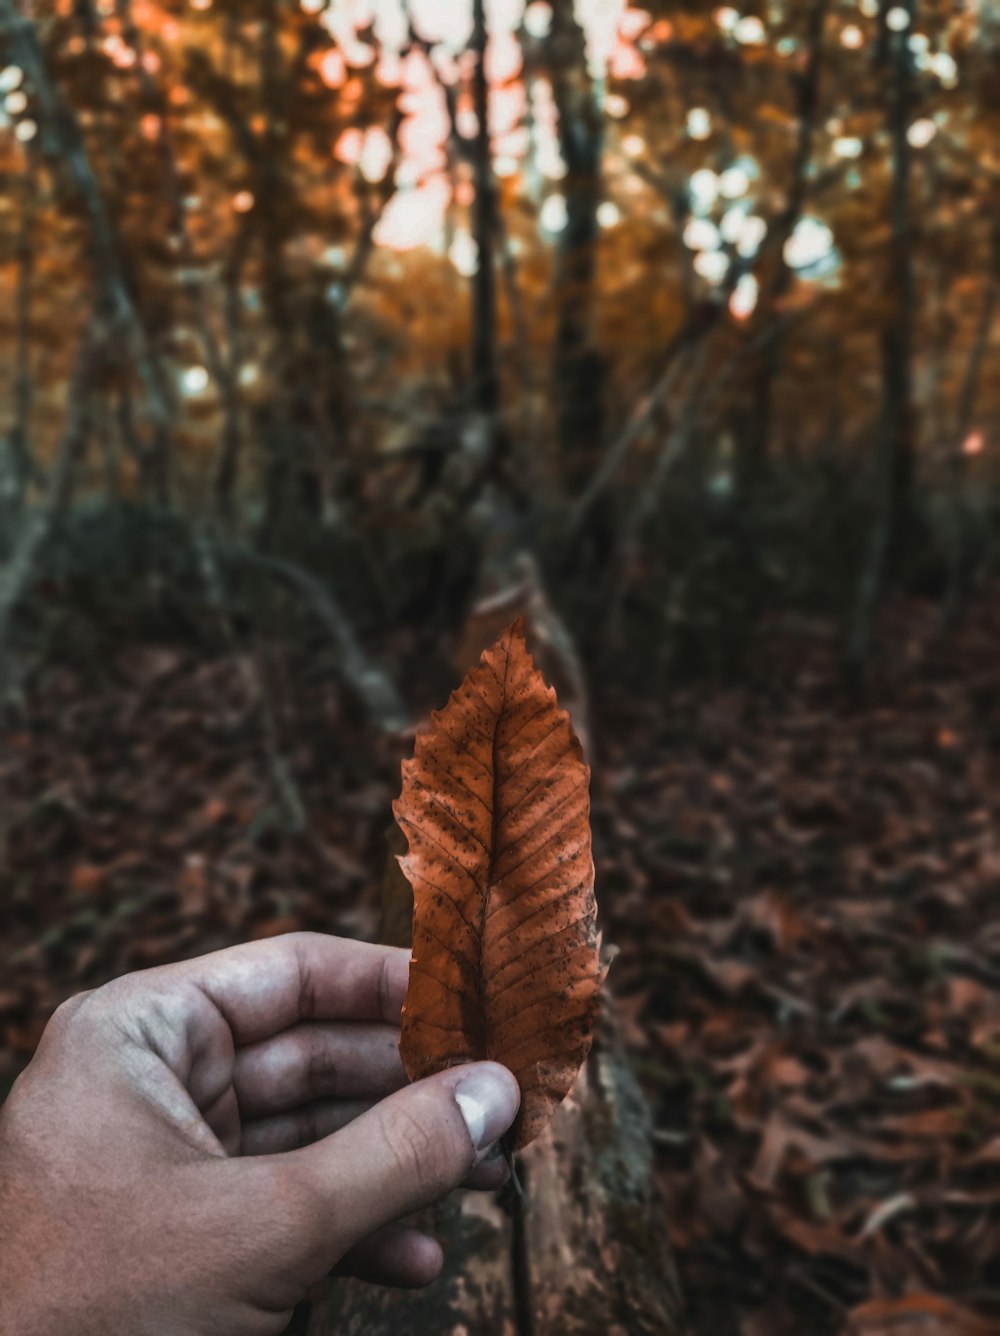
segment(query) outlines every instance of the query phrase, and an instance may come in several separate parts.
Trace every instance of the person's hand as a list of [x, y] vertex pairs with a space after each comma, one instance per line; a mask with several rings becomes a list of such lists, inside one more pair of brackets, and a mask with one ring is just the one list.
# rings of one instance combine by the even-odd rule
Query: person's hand
[[503, 1180], [502, 1161], [484, 1159], [516, 1115], [519, 1096], [515, 1079], [499, 1065], [477, 1062], [408, 1086], [398, 1057], [398, 1022], [407, 979], [407, 953], [319, 935], [295, 934], [128, 976], [66, 1002], [53, 1016], [35, 1056], [0, 1110], [0, 1331], [23, 1336], [270, 1336], [283, 1330], [296, 1303], [340, 1262], [358, 1274], [390, 1284], [420, 1285], [435, 1277], [442, 1262], [435, 1240], [393, 1222], [444, 1195], [471, 1175], [483, 1187]]

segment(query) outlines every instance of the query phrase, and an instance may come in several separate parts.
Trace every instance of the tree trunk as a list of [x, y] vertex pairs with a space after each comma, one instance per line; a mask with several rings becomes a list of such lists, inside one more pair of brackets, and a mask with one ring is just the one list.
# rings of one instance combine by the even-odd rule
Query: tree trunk
[[28, 153], [21, 183], [21, 215], [17, 246], [17, 286], [15, 306], [16, 354], [12, 400], [13, 416], [8, 435], [8, 445], [13, 475], [10, 480], [0, 479], [0, 503], [6, 521], [9, 512], [18, 517], [28, 489], [38, 472], [30, 441], [30, 420], [34, 394], [31, 363], [31, 346], [36, 233], [39, 187], [39, 164], [35, 155]]
[[983, 371], [1000, 296], [1000, 221], [994, 220], [991, 236], [991, 270], [960, 394], [957, 418], [948, 460], [950, 500], [947, 538], [949, 575], [947, 592], [941, 618], [942, 630], [947, 630], [955, 624], [968, 590], [971, 575], [966, 530], [968, 517], [965, 443], [973, 425]]
[[603, 143], [603, 120], [587, 65], [585, 36], [570, 0], [561, 0], [555, 5], [549, 51], [553, 92], [558, 111], [560, 147], [567, 171], [564, 187], [567, 209], [566, 224], [558, 239], [555, 291], [558, 304], [554, 370], [560, 455], [568, 487], [577, 492], [593, 475], [600, 460], [603, 437], [603, 396], [604, 364], [593, 334], [594, 306]]
[[499, 377], [496, 340], [496, 290], [495, 247], [498, 234], [498, 204], [493, 170], [491, 138], [489, 124], [489, 92], [486, 68], [486, 55], [488, 34], [484, 0], [475, 0], [473, 9], [474, 21], [472, 47], [475, 59], [473, 79], [473, 97], [478, 129], [473, 145], [473, 162], [475, 181], [474, 232], [478, 253], [478, 264], [473, 280], [473, 369], [475, 406], [488, 426], [492, 440], [497, 430], [499, 405]]
[[41, 129], [40, 146], [56, 177], [78, 201], [87, 224], [88, 248], [96, 301], [102, 321], [126, 351], [144, 393], [142, 412], [152, 442], [148, 452], [157, 503], [169, 504], [172, 455], [172, 409], [162, 369], [140, 314], [121, 255], [121, 243], [90, 159], [78, 117], [52, 77], [49, 60], [34, 22], [20, 13], [12, 0], [0, 0], [0, 27], [7, 34], [9, 58], [24, 71], [36, 95]]
[[[808, 194], [813, 134], [819, 108], [819, 91], [823, 52], [824, 26], [830, 0], [814, 0], [808, 19], [805, 41], [807, 53], [805, 66], [798, 80], [796, 104], [798, 119], [798, 130], [787, 199], [784, 207], [772, 224], [764, 247], [772, 252], [773, 270], [761, 293], [757, 309], [757, 321], [763, 329], [779, 320], [783, 302], [791, 286], [793, 275], [784, 257], [784, 249], [802, 216]], [[746, 440], [738, 458], [737, 487], [741, 503], [745, 505], [750, 502], [766, 465], [773, 414], [774, 387], [782, 364], [782, 339], [779, 335], [767, 343], [760, 365], [754, 367], [753, 408]]]
[[105, 349], [103, 332], [85, 336], [77, 355], [76, 365], [70, 386], [63, 432], [50, 470], [45, 498], [36, 511], [21, 514], [21, 525], [11, 545], [6, 561], [0, 564], [0, 717], [4, 711], [15, 679], [14, 648], [12, 642], [13, 624], [20, 603], [37, 573], [40, 560], [70, 504], [77, 467], [85, 451], [92, 428], [92, 385], [97, 378]]
[[857, 691], [861, 686], [875, 619], [887, 573], [898, 561], [909, 525], [915, 466], [915, 428], [912, 398], [912, 349], [915, 303], [912, 226], [909, 200], [911, 156], [908, 138], [912, 92], [912, 55], [908, 44], [916, 0], [905, 0], [903, 7], [909, 19], [903, 31], [890, 34], [887, 22], [889, 0], [883, 0], [881, 15], [882, 32], [892, 72], [887, 117], [892, 157], [890, 216], [892, 235], [886, 278], [892, 313], [882, 335], [883, 399], [875, 466], [876, 507], [847, 637], [846, 668], [849, 685]]
[[911, 155], [908, 138], [911, 116], [912, 84], [912, 59], [908, 39], [915, 8], [915, 0], [910, 0], [903, 6], [910, 20], [902, 34], [895, 34], [889, 124], [892, 143], [892, 185], [891, 208], [892, 244], [888, 279], [893, 300], [893, 314], [883, 338], [884, 394], [884, 433], [887, 458], [887, 556], [892, 557], [900, 547], [909, 512], [915, 467], [914, 418], [912, 400], [912, 352], [915, 304], [913, 265], [913, 241], [910, 202]]

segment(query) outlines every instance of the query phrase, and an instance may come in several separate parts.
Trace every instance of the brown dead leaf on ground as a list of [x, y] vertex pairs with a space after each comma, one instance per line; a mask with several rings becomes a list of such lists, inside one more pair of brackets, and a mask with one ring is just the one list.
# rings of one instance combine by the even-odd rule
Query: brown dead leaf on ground
[[[1000, 1186], [994, 1171], [1000, 1112], [1000, 870], [994, 848], [1000, 823], [1000, 771], [991, 742], [1000, 676], [1000, 614], [978, 608], [944, 664], [927, 658], [933, 629], [928, 610], [912, 603], [889, 611], [887, 633], [918, 648], [871, 708], [858, 711], [839, 698], [832, 641], [783, 639], [779, 621], [768, 625], [751, 680], [739, 688], [687, 687], [669, 692], [658, 737], [651, 713], [636, 705], [619, 748], [611, 742], [611, 770], [629, 777], [614, 793], [614, 820], [639, 833], [628, 848], [634, 876], [648, 875], [652, 907], [606, 901], [610, 935], [623, 946], [615, 980], [646, 1003], [631, 1010], [633, 1025], [654, 1037], [639, 1059], [664, 1132], [659, 1144], [664, 1186], [696, 1331], [844, 1334], [846, 1315], [881, 1293], [931, 1292], [1000, 1333], [997, 1270]], [[704, 1232], [685, 1183], [686, 1148], [705, 1139], [725, 1163], [746, 1204], [739, 1233]], [[661, 903], [679, 904], [666, 947], [645, 931]]]
[[853, 1310], [850, 1315], [849, 1336], [996, 1336], [998, 1328], [996, 1323], [983, 1319], [970, 1310], [933, 1294], [925, 1293], [894, 1299], [874, 1300]]

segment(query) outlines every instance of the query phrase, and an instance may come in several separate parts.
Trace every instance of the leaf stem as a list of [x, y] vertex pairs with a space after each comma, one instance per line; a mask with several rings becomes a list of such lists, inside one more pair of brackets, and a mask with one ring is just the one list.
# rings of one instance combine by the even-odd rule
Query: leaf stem
[[522, 1212], [527, 1210], [527, 1199], [518, 1174], [509, 1132], [503, 1135], [500, 1143], [503, 1154], [511, 1175], [510, 1181], [516, 1201], [516, 1209]]

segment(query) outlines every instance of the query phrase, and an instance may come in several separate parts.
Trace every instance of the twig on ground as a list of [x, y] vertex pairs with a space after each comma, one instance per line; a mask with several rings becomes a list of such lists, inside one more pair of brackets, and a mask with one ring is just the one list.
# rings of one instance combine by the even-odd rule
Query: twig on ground
[[194, 525], [191, 532], [204, 583], [225, 639], [238, 666], [252, 709], [257, 716], [271, 784], [276, 799], [285, 816], [289, 830], [295, 834], [303, 834], [308, 824], [306, 810], [290, 767], [280, 748], [277, 724], [268, 694], [253, 656], [240, 645], [229, 609], [229, 603], [212, 536], [204, 525]]
[[360, 644], [346, 615], [319, 579], [306, 570], [285, 559], [260, 553], [244, 544], [236, 543], [225, 549], [238, 559], [269, 573], [291, 585], [305, 596], [328, 632], [337, 650], [340, 671], [345, 682], [364, 703], [372, 719], [383, 732], [391, 733], [404, 729], [411, 723], [410, 715], [396, 686], [385, 671], [368, 656]]

